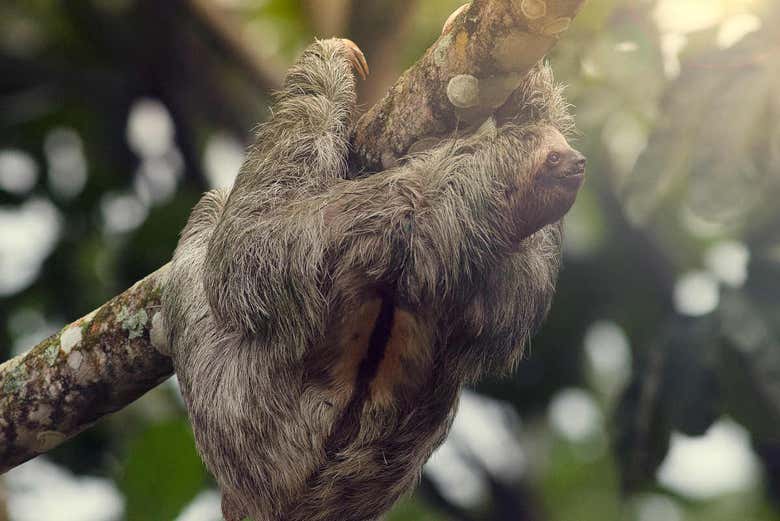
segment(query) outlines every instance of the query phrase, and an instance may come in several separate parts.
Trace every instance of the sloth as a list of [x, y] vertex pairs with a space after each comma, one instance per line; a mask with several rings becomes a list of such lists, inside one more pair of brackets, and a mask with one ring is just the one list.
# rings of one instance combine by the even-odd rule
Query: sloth
[[359, 48], [347, 39], [329, 39], [313, 43], [290, 69], [267, 122], [260, 126], [232, 189], [207, 192], [193, 210], [173, 257], [171, 274], [162, 299], [171, 352], [199, 452], [221, 489], [225, 520], [284, 521], [367, 521], [377, 519], [418, 480], [423, 464], [447, 435], [462, 387], [484, 375], [510, 372], [549, 309], [558, 270], [562, 217], [570, 208], [583, 181], [586, 159], [566, 142], [572, 118], [547, 65], [538, 65], [508, 102], [516, 106], [513, 117], [491, 118], [468, 136], [453, 137], [389, 170], [351, 180], [347, 159], [352, 117], [356, 104], [354, 68], [363, 76], [368, 70]]

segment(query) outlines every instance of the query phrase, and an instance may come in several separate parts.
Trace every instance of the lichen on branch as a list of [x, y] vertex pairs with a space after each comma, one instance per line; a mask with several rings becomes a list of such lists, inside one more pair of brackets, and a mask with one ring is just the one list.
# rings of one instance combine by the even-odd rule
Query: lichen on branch
[[554, 45], [584, 4], [586, 0], [475, 0], [466, 8], [462, 9], [447, 23], [441, 36], [418, 62], [403, 74], [384, 98], [372, 107], [358, 122], [353, 140], [354, 150], [353, 164], [369, 171], [382, 170], [395, 165], [399, 159], [409, 152], [417, 141], [447, 134], [458, 124], [478, 123], [503, 104], [522, 81], [525, 75]]
[[161, 334], [158, 314], [162, 289], [166, 279], [167, 267], [163, 267], [88, 315], [68, 325], [27, 352], [0, 365], [0, 473], [56, 446], [87, 428], [103, 416], [122, 408], [136, 399], [171, 375], [173, 370], [171, 360], [157, 351], [152, 343], [159, 344]]

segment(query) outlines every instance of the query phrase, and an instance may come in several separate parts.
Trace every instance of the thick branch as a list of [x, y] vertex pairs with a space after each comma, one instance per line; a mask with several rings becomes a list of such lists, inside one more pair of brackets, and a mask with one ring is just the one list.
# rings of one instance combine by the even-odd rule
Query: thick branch
[[586, 0], [475, 0], [468, 8], [463, 10], [422, 58], [400, 78], [386, 96], [370, 109], [358, 122], [354, 139], [355, 155], [353, 162], [370, 171], [392, 167], [420, 138], [444, 135], [454, 129], [459, 120], [468, 123], [479, 121], [501, 106], [520, 83], [525, 74], [550, 50], [581, 8]]
[[[124, 407], [171, 375], [172, 361], [158, 352], [165, 334], [159, 323], [160, 294], [167, 278], [167, 268], [163, 267], [87, 316], [69, 325], [28, 352], [0, 365], [0, 473], [56, 446], [89, 427], [101, 417]], [[354, 138], [356, 154], [353, 160], [364, 168], [377, 169], [394, 164], [419, 140], [453, 131], [459, 119], [476, 120], [502, 105], [530, 67], [543, 57], [583, 4], [585, 0], [476, 0], [471, 7], [460, 14], [454, 23], [417, 64], [407, 71], [384, 98], [359, 120]], [[465, 77], [465, 87], [477, 87], [473, 100], [452, 86]], [[477, 78], [476, 85], [464, 75]], [[475, 93], [467, 88], [465, 94]]]
[[173, 370], [171, 359], [160, 354], [151, 343], [165, 337], [159, 324], [160, 295], [167, 276], [167, 267], [163, 267], [85, 317], [81, 318], [39, 344], [30, 351], [0, 365], [0, 473], [54, 447], [89, 427], [104, 415], [121, 409], [170, 376]]

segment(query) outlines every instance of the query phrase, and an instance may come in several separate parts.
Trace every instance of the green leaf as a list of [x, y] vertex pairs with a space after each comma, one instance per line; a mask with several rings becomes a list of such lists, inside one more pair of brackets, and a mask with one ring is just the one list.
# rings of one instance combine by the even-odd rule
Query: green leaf
[[443, 519], [419, 500], [413, 497], [398, 502], [387, 516], [385, 521], [438, 521]]
[[131, 521], [168, 521], [175, 518], [203, 487], [206, 475], [205, 470], [196, 451], [191, 431], [186, 420], [175, 420], [153, 425], [131, 442], [124, 461], [124, 472], [119, 483], [127, 499], [126, 510], [126, 520]]

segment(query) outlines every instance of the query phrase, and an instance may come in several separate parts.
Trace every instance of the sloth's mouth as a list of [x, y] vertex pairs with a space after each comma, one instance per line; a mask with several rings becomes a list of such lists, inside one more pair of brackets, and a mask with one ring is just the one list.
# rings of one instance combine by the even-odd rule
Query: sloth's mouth
[[586, 168], [584, 164], [574, 163], [576, 164], [560, 165], [558, 168], [548, 169], [545, 175], [538, 180], [551, 188], [561, 188], [567, 191], [572, 191], [576, 192], [580, 188], [584, 181]]
[[573, 189], [578, 189], [583, 183], [585, 176], [585, 167], [575, 167], [575, 168], [567, 170], [556, 176], [559, 183], [565, 187]]

